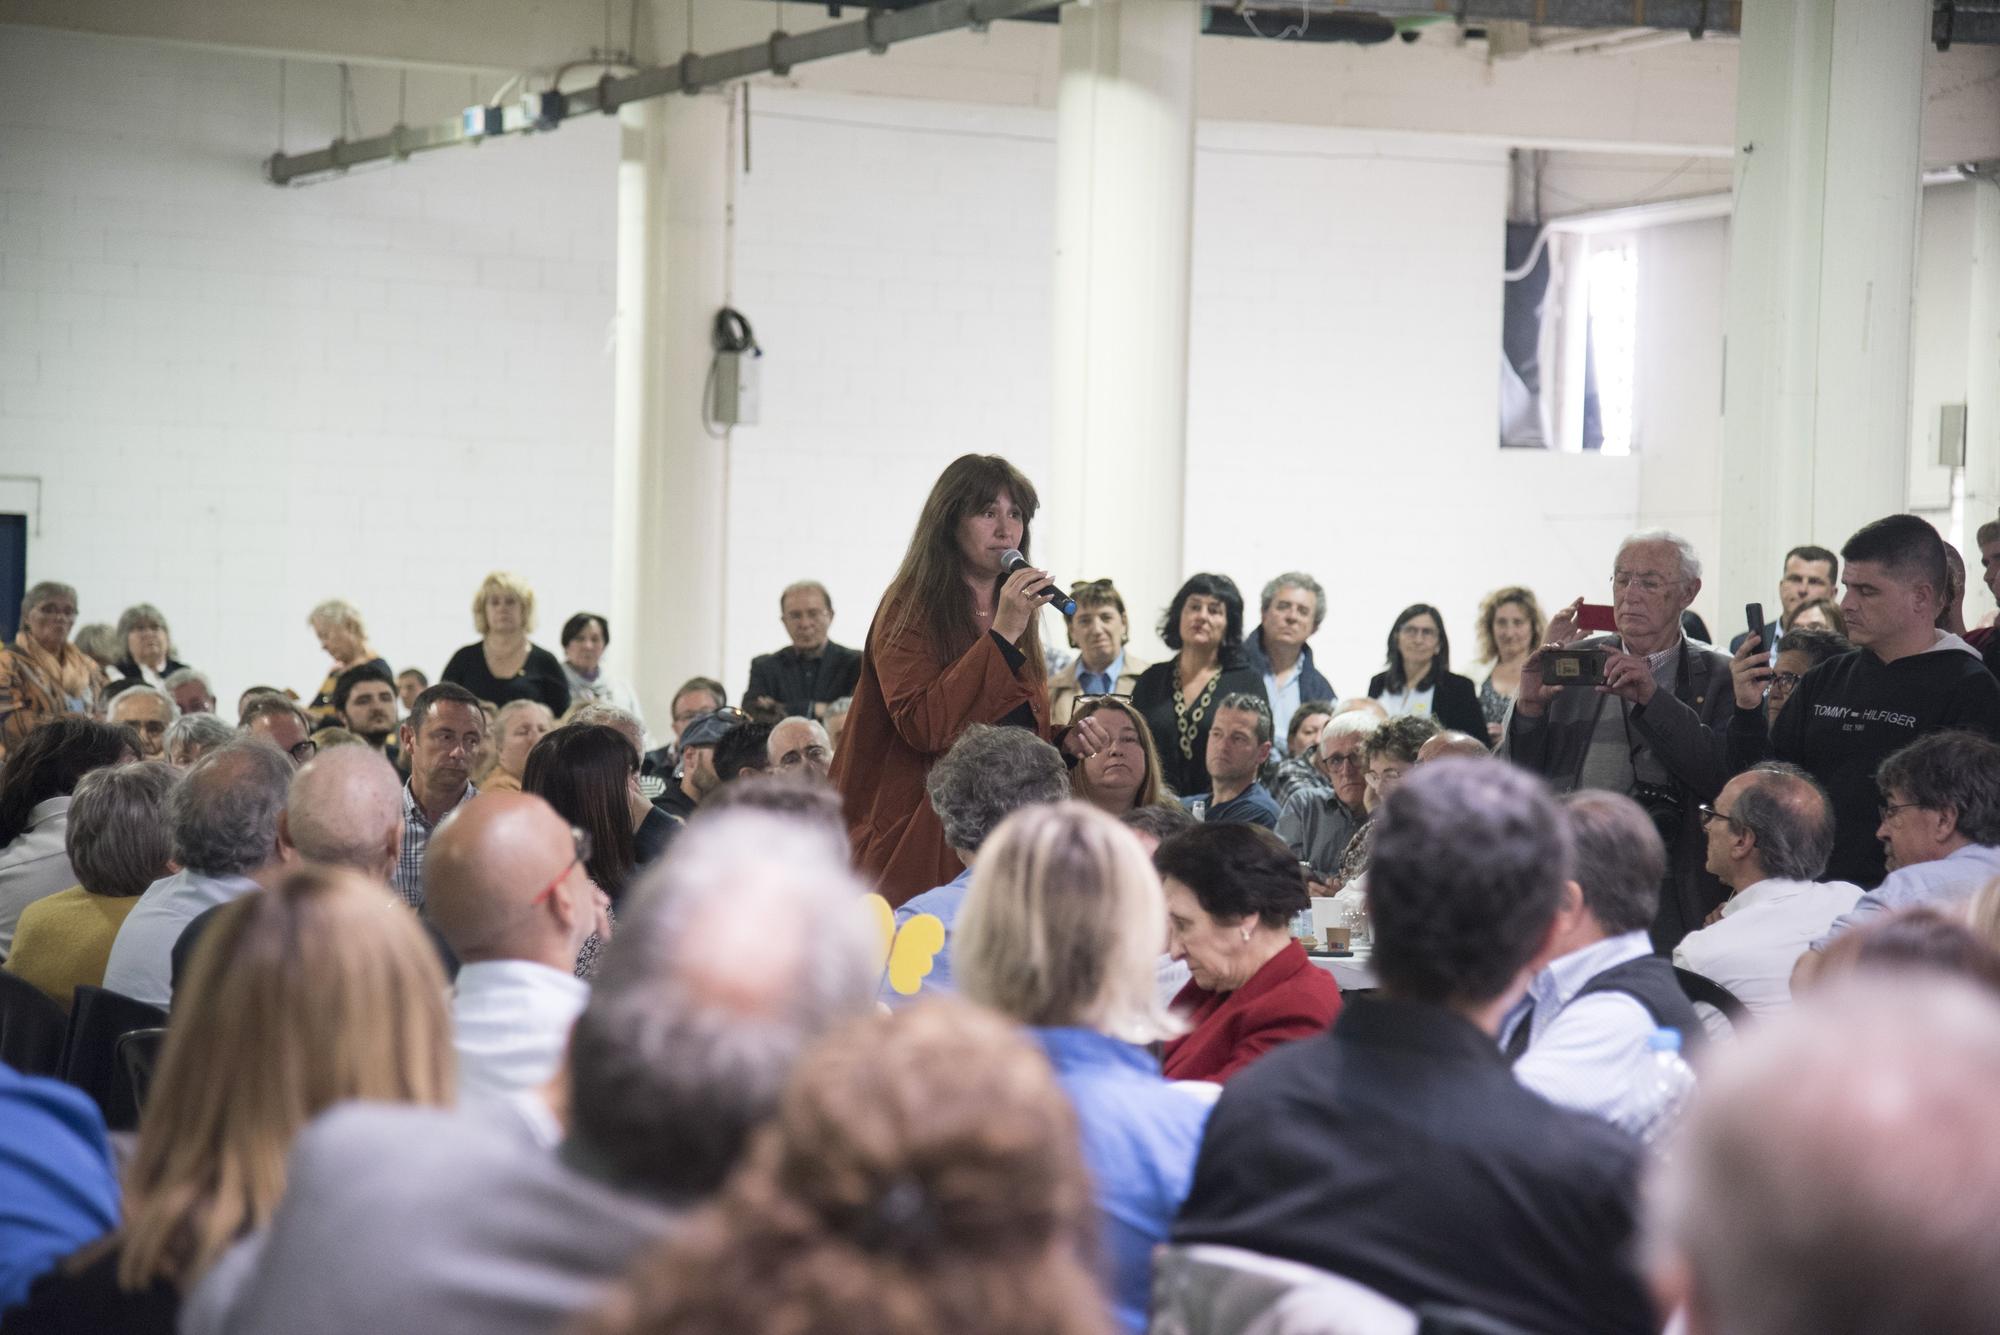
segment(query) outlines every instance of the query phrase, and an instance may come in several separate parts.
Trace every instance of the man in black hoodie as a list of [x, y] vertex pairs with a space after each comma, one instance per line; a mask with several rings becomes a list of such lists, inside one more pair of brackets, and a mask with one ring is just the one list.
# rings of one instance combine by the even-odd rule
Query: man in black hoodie
[[1798, 764], [1822, 783], [1832, 800], [1836, 821], [1835, 844], [1824, 876], [1873, 889], [1885, 876], [1884, 854], [1875, 834], [1881, 819], [1874, 771], [1886, 756], [1926, 734], [1951, 727], [2000, 738], [2000, 684], [1966, 641], [1935, 626], [1950, 586], [1943, 541], [1927, 521], [1902, 513], [1865, 525], [1842, 548], [1846, 579], [1841, 606], [1855, 650], [1824, 662], [1807, 672], [1768, 731], [1761, 699], [1772, 672], [1760, 637], [1750, 637], [1738, 648], [1732, 664], [1737, 708], [1729, 726], [1730, 760], [1736, 771], [1771, 757]]

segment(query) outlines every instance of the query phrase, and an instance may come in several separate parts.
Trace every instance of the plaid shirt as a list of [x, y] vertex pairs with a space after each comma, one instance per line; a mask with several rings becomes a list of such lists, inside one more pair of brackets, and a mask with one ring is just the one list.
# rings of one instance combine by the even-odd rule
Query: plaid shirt
[[[426, 818], [420, 805], [414, 797], [410, 783], [406, 781], [402, 792], [404, 831], [401, 849], [391, 883], [404, 900], [414, 908], [422, 909], [424, 901], [422, 870], [428, 841], [436, 826]], [[476, 786], [468, 782], [458, 805], [478, 795]]]

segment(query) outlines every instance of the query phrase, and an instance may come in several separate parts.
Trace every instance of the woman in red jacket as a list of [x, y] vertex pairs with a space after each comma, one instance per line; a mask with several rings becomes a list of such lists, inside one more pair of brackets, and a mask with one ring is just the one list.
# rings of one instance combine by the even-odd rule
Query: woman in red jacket
[[[861, 672], [830, 776], [844, 803], [858, 866], [893, 906], [953, 879], [964, 870], [925, 794], [925, 780], [932, 764], [969, 724], [1019, 725], [1051, 741], [1046, 668], [1035, 615], [1054, 595], [1047, 572], [1026, 566], [1008, 575], [1001, 560], [1010, 549], [1027, 554], [1038, 496], [1027, 478], [1000, 456], [964, 455], [945, 468], [925, 503], [908, 550], [876, 613], [864, 646]], [[1104, 725], [1089, 721], [1068, 730], [1060, 744], [1079, 758], [1106, 744]]]
[[1162, 1073], [1169, 1079], [1224, 1082], [1275, 1046], [1329, 1028], [1342, 1005], [1334, 977], [1315, 966], [1290, 934], [1291, 920], [1310, 903], [1297, 859], [1271, 832], [1250, 824], [1203, 824], [1164, 841], [1154, 856], [1166, 890], [1172, 958], [1186, 962], [1193, 977], [1172, 1004], [1191, 1029], [1164, 1047]]

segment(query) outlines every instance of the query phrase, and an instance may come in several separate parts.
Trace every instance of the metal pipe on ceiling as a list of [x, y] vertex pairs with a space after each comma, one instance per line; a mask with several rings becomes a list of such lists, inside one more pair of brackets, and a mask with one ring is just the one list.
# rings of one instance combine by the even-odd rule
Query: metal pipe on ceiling
[[556, 91], [536, 95], [545, 101], [538, 113], [518, 104], [498, 109], [498, 121], [481, 132], [467, 130], [466, 117], [420, 126], [399, 125], [387, 133], [354, 141], [336, 140], [324, 148], [300, 154], [274, 153], [266, 162], [267, 177], [278, 186], [369, 162], [405, 158], [413, 154], [503, 135], [550, 127], [561, 120], [592, 113], [611, 114], [624, 105], [672, 93], [692, 93], [766, 72], [782, 75], [796, 65], [865, 50], [880, 54], [899, 42], [963, 28], [981, 28], [991, 22], [1050, 8], [1064, 0], [930, 0], [906, 9], [873, 12], [859, 22], [834, 25], [795, 35], [776, 30], [762, 43], [704, 56], [689, 52], [673, 65], [647, 68], [623, 77], [606, 76], [597, 83], [568, 93]]

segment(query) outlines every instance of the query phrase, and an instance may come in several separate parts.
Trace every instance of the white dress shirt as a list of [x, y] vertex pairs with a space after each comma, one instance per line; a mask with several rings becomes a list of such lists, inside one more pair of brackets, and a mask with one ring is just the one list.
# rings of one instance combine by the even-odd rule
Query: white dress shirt
[[19, 917], [27, 905], [77, 884], [66, 850], [67, 811], [72, 799], [67, 795], [47, 798], [30, 809], [28, 828], [0, 850], [0, 961], [10, 953]]
[[[1675, 965], [1707, 977], [1732, 992], [1753, 1016], [1768, 1016], [1785, 1010], [1791, 1005], [1790, 974], [1799, 956], [1862, 896], [1861, 888], [1846, 882], [1815, 882], [1768, 878], [1740, 890], [1722, 906], [1719, 920], [1686, 936], [1673, 951]], [[1712, 1033], [1719, 1030], [1709, 1007], [1700, 1008]]]
[[1645, 1006], [1631, 995], [1603, 991], [1578, 998], [1579, 989], [1603, 971], [1653, 952], [1648, 933], [1641, 930], [1606, 939], [1553, 960], [1532, 979], [1526, 1001], [1509, 1017], [1501, 1032], [1503, 1048], [1519, 1022], [1531, 1024], [1529, 1047], [1512, 1068], [1520, 1083], [1556, 1103], [1631, 1129], [1645, 1124], [1654, 1113], [1647, 1079], [1652, 1061], [1647, 1042], [1658, 1026]]
[[172, 950], [186, 926], [203, 911], [259, 889], [257, 882], [233, 873], [213, 876], [185, 868], [150, 885], [120, 927], [108, 959], [103, 985], [106, 989], [160, 1007], [170, 1006], [172, 994]]
[[538, 1127], [550, 1120], [539, 1093], [560, 1068], [573, 1025], [590, 998], [590, 985], [569, 972], [527, 960], [492, 960], [463, 964], [456, 978], [452, 1007], [455, 1048], [458, 1056], [461, 1100], [468, 1106], [480, 1103], [509, 1103]]

